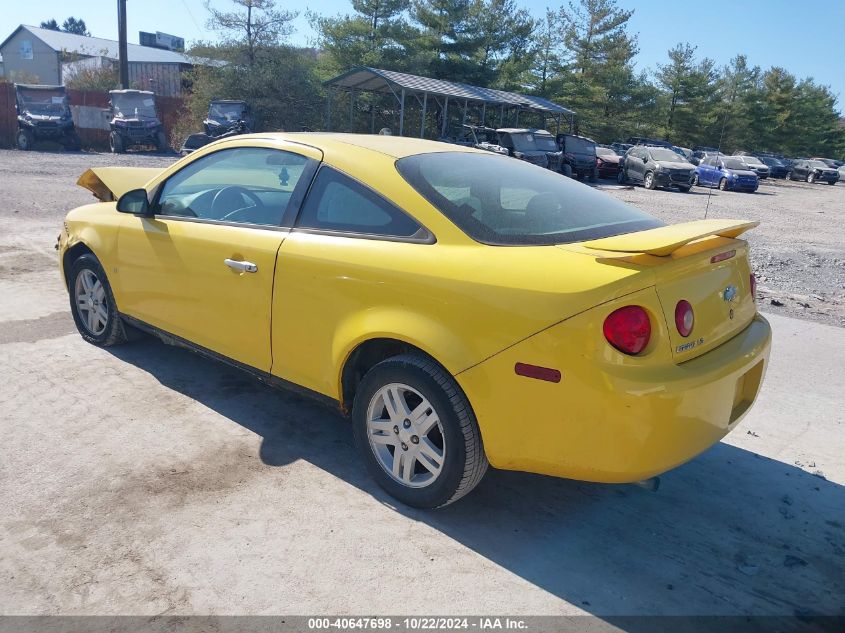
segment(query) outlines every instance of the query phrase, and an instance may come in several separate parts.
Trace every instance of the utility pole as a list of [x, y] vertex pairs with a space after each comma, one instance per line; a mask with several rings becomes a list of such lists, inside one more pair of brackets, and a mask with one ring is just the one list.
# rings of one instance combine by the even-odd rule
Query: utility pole
[[121, 87], [126, 90], [129, 86], [127, 48], [127, 29], [126, 6], [126, 0], [117, 0], [118, 23], [119, 45], [119, 71]]

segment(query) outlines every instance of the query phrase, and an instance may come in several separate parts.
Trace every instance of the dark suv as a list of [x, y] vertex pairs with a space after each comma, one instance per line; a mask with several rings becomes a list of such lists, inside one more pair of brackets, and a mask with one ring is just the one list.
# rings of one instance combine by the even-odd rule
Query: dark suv
[[826, 182], [831, 185], [835, 185], [839, 178], [839, 171], [836, 169], [819, 160], [811, 159], [799, 159], [794, 161], [787, 176], [787, 180], [805, 180], [811, 184], [819, 181]]
[[592, 139], [572, 134], [561, 133], [556, 136], [557, 144], [562, 153], [559, 171], [565, 175], [581, 179], [586, 178], [593, 181], [598, 180], [598, 172], [596, 150], [596, 143]]
[[633, 146], [625, 155], [617, 180], [622, 184], [629, 183], [642, 183], [646, 188], [651, 189], [674, 186], [683, 192], [688, 192], [692, 186], [695, 168], [693, 164], [685, 161], [673, 150], [663, 147], [640, 146]]
[[[559, 165], [560, 154], [554, 138], [547, 130], [529, 128], [503, 128], [496, 130], [500, 147], [504, 148], [510, 156], [523, 160], [542, 167], [557, 170]], [[491, 147], [490, 151], [494, 151]]]

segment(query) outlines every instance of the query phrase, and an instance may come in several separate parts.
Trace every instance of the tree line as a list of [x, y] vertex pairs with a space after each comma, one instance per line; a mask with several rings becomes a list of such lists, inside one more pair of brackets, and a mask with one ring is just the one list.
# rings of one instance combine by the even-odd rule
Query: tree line
[[602, 142], [621, 141], [632, 135], [665, 138], [680, 146], [718, 145], [727, 150], [769, 150], [792, 156], [815, 155], [838, 157], [845, 155], [845, 132], [833, 92], [810, 78], [797, 78], [785, 68], [752, 66], [740, 52], [725, 67], [697, 54], [697, 47], [683, 41], [670, 49], [664, 62], [649, 70], [636, 69], [637, 35], [630, 30], [631, 11], [621, 9], [615, 0], [573, 0], [536, 18], [514, 0], [351, 0], [349, 13], [332, 16], [307, 14], [319, 38], [314, 49], [286, 45], [298, 13], [281, 8], [275, 0], [232, 0], [231, 10], [219, 10], [208, 4], [209, 26], [221, 35], [215, 42], [199, 42], [188, 53], [227, 62], [223, 65], [196, 66], [191, 75], [192, 91], [187, 100], [185, 131], [200, 121], [210, 98], [241, 98], [252, 102], [266, 129], [322, 128], [325, 111], [324, 81], [354, 66], [368, 66], [542, 96], [576, 111], [576, 131]]

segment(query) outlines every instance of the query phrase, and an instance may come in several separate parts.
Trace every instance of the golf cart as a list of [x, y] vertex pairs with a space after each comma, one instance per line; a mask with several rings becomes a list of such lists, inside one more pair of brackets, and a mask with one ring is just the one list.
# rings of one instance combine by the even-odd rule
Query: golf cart
[[253, 120], [249, 106], [245, 101], [237, 100], [211, 100], [207, 116], [203, 123], [204, 132], [190, 135], [185, 141], [179, 153], [185, 155], [218, 139], [252, 132]]
[[44, 140], [60, 143], [65, 149], [79, 151], [81, 142], [73, 123], [64, 86], [15, 84], [18, 132], [16, 139], [18, 148], [22, 150], [31, 150], [35, 142]]
[[110, 128], [109, 143], [112, 153], [123, 153], [132, 146], [151, 145], [161, 152], [167, 152], [169, 148], [163, 126], [157, 115], [155, 105], [155, 93], [148, 91], [126, 89], [109, 91], [110, 105]]

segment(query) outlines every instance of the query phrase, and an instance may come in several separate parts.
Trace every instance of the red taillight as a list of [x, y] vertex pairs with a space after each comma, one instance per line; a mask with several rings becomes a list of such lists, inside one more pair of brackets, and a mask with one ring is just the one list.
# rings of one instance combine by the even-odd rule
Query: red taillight
[[636, 355], [643, 351], [649, 342], [651, 331], [650, 319], [645, 309], [639, 306], [625, 306], [614, 311], [606, 318], [603, 327], [604, 336], [613, 347], [622, 352], [629, 355]]
[[675, 322], [678, 332], [684, 337], [688, 337], [694, 327], [694, 313], [691, 305], [687, 300], [682, 300], [677, 303], [675, 310]]
[[757, 286], [756, 277], [753, 272], [750, 275], [750, 285], [752, 300], [756, 302], [757, 294]]

